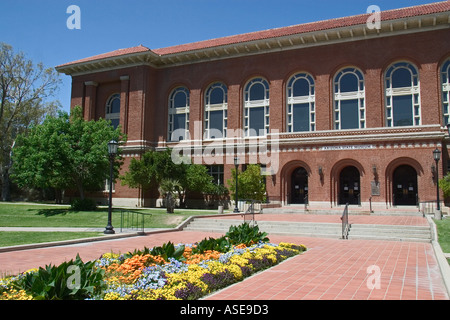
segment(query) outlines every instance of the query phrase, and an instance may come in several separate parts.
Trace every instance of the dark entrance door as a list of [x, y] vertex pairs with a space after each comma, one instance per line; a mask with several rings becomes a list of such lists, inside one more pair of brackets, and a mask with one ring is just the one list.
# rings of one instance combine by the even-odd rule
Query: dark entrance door
[[340, 174], [340, 187], [339, 200], [339, 204], [345, 204], [349, 203], [351, 205], [360, 205], [360, 175], [359, 171], [356, 167], [350, 166], [343, 169]]
[[393, 202], [394, 206], [413, 206], [417, 205], [418, 186], [417, 179], [417, 173], [415, 169], [410, 166], [406, 165], [402, 165], [397, 168], [394, 172], [393, 177]]
[[305, 168], [300, 167], [295, 170], [292, 174], [291, 179], [291, 204], [305, 204], [308, 200], [307, 201], [308, 191], [308, 174]]

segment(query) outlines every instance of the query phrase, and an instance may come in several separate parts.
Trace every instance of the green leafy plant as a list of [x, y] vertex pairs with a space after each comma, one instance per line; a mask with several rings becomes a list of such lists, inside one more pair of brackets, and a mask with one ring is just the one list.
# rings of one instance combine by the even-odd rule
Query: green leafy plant
[[173, 243], [169, 241], [161, 246], [153, 247], [155, 248], [150, 249], [146, 247], [142, 250], [134, 250], [133, 252], [129, 252], [123, 255], [124, 260], [132, 257], [136, 255], [145, 255], [149, 254], [155, 256], [160, 256], [164, 258], [167, 262], [169, 258], [173, 258], [180, 261], [184, 259], [183, 255], [185, 247], [186, 246], [182, 245], [177, 248], [176, 249]]
[[244, 244], [247, 246], [249, 246], [255, 243], [262, 242], [268, 242], [269, 240], [266, 232], [260, 232], [258, 225], [252, 226], [248, 223], [244, 223], [238, 226], [231, 226], [226, 234], [229, 242], [233, 245]]
[[224, 236], [222, 237], [217, 239], [209, 237], [211, 238], [208, 239], [206, 238], [199, 242], [193, 249], [193, 253], [198, 253], [203, 254], [205, 251], [212, 250], [224, 253], [230, 250], [231, 245], [228, 239]]
[[18, 289], [25, 289], [26, 292], [32, 295], [35, 300], [79, 300], [89, 298], [96, 294], [100, 293], [102, 289], [105, 285], [102, 279], [105, 271], [99, 268], [95, 268], [95, 260], [84, 264], [78, 254], [75, 261], [64, 262], [58, 266], [46, 265], [43, 269], [42, 267], [34, 272], [27, 273], [14, 284]]

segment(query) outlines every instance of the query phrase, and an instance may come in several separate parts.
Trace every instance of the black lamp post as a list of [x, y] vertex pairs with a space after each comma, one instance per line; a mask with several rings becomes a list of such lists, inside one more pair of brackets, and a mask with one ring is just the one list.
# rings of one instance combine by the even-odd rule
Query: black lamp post
[[439, 177], [438, 162], [440, 161], [441, 155], [441, 151], [438, 149], [437, 149], [433, 151], [433, 156], [436, 163], [436, 183], [437, 201], [437, 210], [440, 211], [440, 202], [439, 195], [440, 197], [439, 186]]
[[240, 212], [238, 206], [238, 174], [239, 158], [237, 157], [234, 158], [235, 172], [235, 206], [234, 213], [238, 213]]
[[104, 234], [115, 234], [114, 227], [113, 229], [112, 222], [112, 192], [113, 178], [113, 174], [114, 160], [117, 154], [118, 150], [118, 142], [114, 140], [113, 140], [108, 143], [108, 151], [110, 162], [110, 166], [109, 187], [109, 199], [108, 218], [108, 222], [106, 227], [104, 231]]

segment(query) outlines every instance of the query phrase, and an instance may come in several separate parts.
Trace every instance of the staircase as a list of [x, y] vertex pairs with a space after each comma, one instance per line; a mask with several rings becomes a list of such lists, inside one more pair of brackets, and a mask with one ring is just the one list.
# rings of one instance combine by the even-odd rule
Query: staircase
[[408, 241], [413, 242], [432, 242], [431, 226], [408, 226], [388, 225], [352, 224], [350, 230], [348, 239], [376, 240]]
[[[424, 242], [431, 242], [431, 228], [428, 226], [400, 226], [388, 225], [352, 224], [348, 236], [348, 240], [382, 240], [401, 241]], [[342, 239], [342, 225], [339, 223], [323, 223], [301, 222], [275, 221], [258, 221], [257, 224], [260, 230], [266, 232], [270, 235], [279, 235], [309, 237], [329, 238], [338, 239]], [[191, 231], [212, 232], [224, 234], [228, 231], [230, 226], [234, 225], [236, 226], [243, 223], [243, 219], [223, 219], [201, 218], [195, 218], [182, 230]]]

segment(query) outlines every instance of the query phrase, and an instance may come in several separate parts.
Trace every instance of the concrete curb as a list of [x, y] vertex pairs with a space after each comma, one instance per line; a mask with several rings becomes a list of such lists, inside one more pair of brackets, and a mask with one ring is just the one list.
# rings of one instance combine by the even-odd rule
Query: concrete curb
[[444, 284], [447, 290], [447, 293], [450, 297], [450, 266], [447, 260], [446, 256], [443, 252], [441, 247], [438, 242], [438, 238], [437, 227], [432, 218], [428, 214], [426, 217], [431, 227], [432, 233], [432, 244], [434, 252], [443, 278]]

